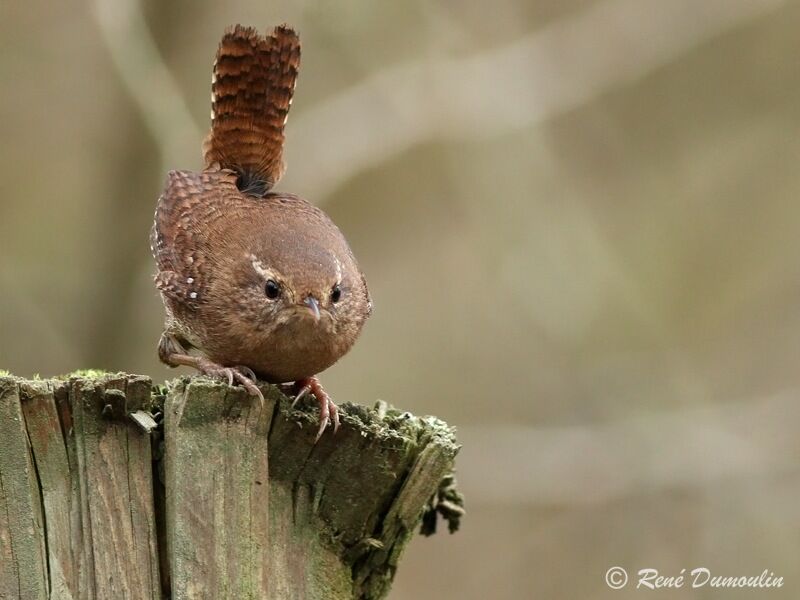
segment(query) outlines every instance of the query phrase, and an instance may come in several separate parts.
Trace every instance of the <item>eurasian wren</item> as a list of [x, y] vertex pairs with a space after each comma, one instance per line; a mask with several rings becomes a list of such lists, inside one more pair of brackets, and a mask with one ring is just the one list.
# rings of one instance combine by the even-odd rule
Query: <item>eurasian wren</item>
[[151, 237], [151, 248], [157, 264], [155, 280], [166, 308], [166, 324], [158, 346], [159, 358], [169, 366], [188, 365], [206, 374], [240, 382], [250, 393], [261, 397], [255, 378], [274, 383], [295, 382], [298, 399], [310, 390], [321, 405], [318, 439], [331, 419], [338, 429], [337, 409], [315, 376], [333, 364], [352, 347], [372, 309], [366, 281], [342, 233], [322, 211], [297, 195], [269, 192], [283, 174], [283, 134], [298, 72], [301, 46], [297, 34], [286, 26], [277, 27], [270, 36], [260, 36], [256, 30], [238, 25], [225, 31], [214, 63], [212, 85], [212, 126], [204, 145], [205, 169], [201, 172], [171, 171], [158, 202]]

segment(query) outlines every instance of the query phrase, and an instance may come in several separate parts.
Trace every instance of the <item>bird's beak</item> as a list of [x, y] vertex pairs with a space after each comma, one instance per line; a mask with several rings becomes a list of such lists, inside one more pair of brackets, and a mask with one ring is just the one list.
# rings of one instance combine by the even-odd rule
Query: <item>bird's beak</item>
[[308, 296], [304, 299], [303, 303], [312, 313], [315, 321], [319, 321], [320, 317], [319, 303], [318, 303], [317, 299], [312, 296]]

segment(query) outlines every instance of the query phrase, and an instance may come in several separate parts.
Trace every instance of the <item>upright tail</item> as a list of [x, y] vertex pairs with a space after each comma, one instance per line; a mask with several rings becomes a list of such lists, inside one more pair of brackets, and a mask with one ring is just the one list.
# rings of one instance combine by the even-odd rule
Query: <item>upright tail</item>
[[216, 164], [220, 167], [235, 170], [239, 175], [238, 186], [243, 192], [261, 197], [282, 177], [285, 167], [282, 157], [285, 126], [298, 73], [300, 58], [300, 41], [296, 33], [286, 25], [276, 27], [270, 36], [262, 36], [253, 28], [237, 25], [227, 29], [221, 41], [213, 68], [212, 87], [212, 119], [211, 130], [203, 145], [206, 168]]

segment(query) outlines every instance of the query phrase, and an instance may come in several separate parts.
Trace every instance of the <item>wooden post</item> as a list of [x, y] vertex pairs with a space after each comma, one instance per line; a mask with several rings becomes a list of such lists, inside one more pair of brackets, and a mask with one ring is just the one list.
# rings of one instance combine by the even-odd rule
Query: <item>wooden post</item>
[[136, 376], [87, 373], [66, 380], [30, 381], [0, 376], [0, 599], [125, 599], [379, 599], [388, 593], [401, 553], [420, 523], [428, 534], [434, 530], [438, 512], [455, 528], [463, 511], [451, 474], [457, 447], [451, 428], [433, 417], [419, 418], [379, 404], [373, 409], [345, 403], [341, 408], [342, 426], [336, 435], [330, 430], [314, 445], [317, 417], [313, 399], [295, 409], [276, 386], [263, 385], [264, 405], [238, 388], [203, 378], [177, 380], [165, 388], [152, 388], [148, 379]]
[[0, 379], [0, 549], [0, 598], [49, 598], [90, 600], [113, 598], [161, 600], [153, 504], [152, 465], [149, 436], [128, 424], [128, 413], [150, 406], [150, 383], [147, 378], [119, 375], [61, 381], [24, 381], [6, 377]]

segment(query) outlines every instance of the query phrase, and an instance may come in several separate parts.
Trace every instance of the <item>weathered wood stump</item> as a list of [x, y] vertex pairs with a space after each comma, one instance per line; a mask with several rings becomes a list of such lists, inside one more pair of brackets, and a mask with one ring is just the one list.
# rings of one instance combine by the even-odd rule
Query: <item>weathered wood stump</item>
[[437, 512], [455, 529], [463, 510], [451, 476], [457, 447], [451, 428], [433, 417], [418, 418], [379, 404], [373, 409], [347, 404], [341, 406], [342, 426], [336, 435], [330, 430], [314, 445], [317, 418], [313, 401], [295, 410], [278, 387], [263, 385], [264, 405], [241, 390], [203, 378], [183, 379], [155, 389], [144, 376], [85, 373], [62, 380], [26, 380], [0, 376], [0, 599], [266, 599], [301, 598], [318, 599], [382, 598], [387, 594], [403, 549], [421, 523], [426, 534], [434, 532]]

